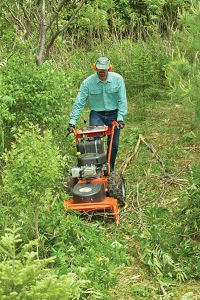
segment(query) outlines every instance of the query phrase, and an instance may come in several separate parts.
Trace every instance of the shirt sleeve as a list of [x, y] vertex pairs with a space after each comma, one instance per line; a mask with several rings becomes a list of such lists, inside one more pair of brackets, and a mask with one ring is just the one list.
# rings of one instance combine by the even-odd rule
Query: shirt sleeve
[[76, 101], [73, 106], [72, 111], [70, 115], [70, 124], [75, 125], [77, 120], [79, 117], [84, 107], [88, 97], [88, 86], [86, 82], [84, 81], [81, 85], [79, 92], [76, 98]]
[[118, 108], [118, 112], [117, 121], [123, 121], [124, 117], [127, 113], [128, 107], [127, 101], [126, 90], [125, 84], [123, 78], [121, 78], [121, 82], [119, 92]]

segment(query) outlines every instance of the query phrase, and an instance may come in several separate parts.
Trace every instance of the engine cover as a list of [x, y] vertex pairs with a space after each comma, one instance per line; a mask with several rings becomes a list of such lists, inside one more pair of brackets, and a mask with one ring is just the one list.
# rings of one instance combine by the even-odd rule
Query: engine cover
[[73, 189], [73, 199], [74, 203], [85, 203], [100, 202], [104, 200], [105, 199], [105, 195], [104, 184], [102, 183], [99, 183], [95, 184], [76, 184]]
[[107, 155], [104, 153], [101, 154], [97, 153], [87, 153], [83, 154], [79, 156], [78, 157], [78, 164], [79, 168], [81, 166], [92, 165], [90, 164], [95, 165], [97, 165], [95, 166], [101, 165], [105, 163], [106, 163], [107, 159]]
[[90, 153], [97, 153], [101, 154], [104, 153], [104, 144], [102, 140], [100, 139], [95, 139], [97, 140], [83, 141], [79, 141], [79, 143], [77, 145], [77, 152], [80, 152], [81, 154]]

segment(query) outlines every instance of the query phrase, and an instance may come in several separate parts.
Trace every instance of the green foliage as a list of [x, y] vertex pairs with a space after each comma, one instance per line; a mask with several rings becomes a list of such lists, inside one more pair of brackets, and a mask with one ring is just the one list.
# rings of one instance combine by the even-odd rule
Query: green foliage
[[29, 122], [40, 125], [39, 126], [42, 130], [51, 128], [58, 144], [62, 140], [63, 140], [69, 112], [68, 107], [73, 90], [71, 84], [70, 76], [61, 70], [57, 70], [51, 63], [45, 63], [42, 67], [38, 68], [25, 57], [11, 59], [6, 66], [0, 69], [0, 80], [1, 84], [0, 91], [1, 91], [0, 100], [1, 127], [4, 134], [4, 141], [5, 147], [10, 147], [10, 144], [13, 139], [13, 132], [20, 126], [24, 126]]
[[[125, 77], [127, 84], [127, 89], [129, 95], [133, 92], [138, 96], [138, 92], [147, 94], [144, 97], [153, 100], [159, 98], [159, 89], [162, 89], [162, 86], [165, 82], [163, 67], [167, 63], [169, 59], [166, 54], [164, 46], [160, 42], [159, 37], [157, 41], [156, 36], [154, 41], [150, 39], [146, 43], [142, 42], [138, 42], [137, 44], [133, 44], [130, 40], [125, 40], [119, 44], [116, 51], [116, 45], [113, 47], [109, 47], [108, 54], [112, 61], [117, 71]], [[151, 95], [151, 93], [154, 89], [154, 91]]]
[[146, 109], [148, 101], [167, 100], [166, 93], [166, 84], [164, 72], [164, 66], [168, 63], [169, 59], [165, 47], [158, 37], [154, 36], [154, 40], [150, 39], [145, 42], [138, 42], [136, 45], [129, 40], [124, 40], [116, 45], [109, 47], [107, 55], [108, 54], [114, 66], [114, 71], [122, 74], [125, 79], [127, 90], [128, 98], [136, 104], [136, 115], [138, 119], [145, 119], [147, 115]]
[[185, 133], [182, 138], [183, 140], [183, 141], [187, 142], [191, 142], [195, 140], [196, 136], [192, 130], [191, 132]]
[[[58, 0], [54, 3], [48, 2], [45, 7], [46, 37], [45, 48], [53, 35], [67, 25], [63, 35], [57, 38], [58, 49], [63, 44], [67, 45], [71, 50], [78, 46], [82, 46], [87, 47], [94, 44], [99, 44], [98, 40], [107, 40], [110, 35], [116, 40], [121, 40], [125, 38], [129, 38], [134, 41], [147, 38], [155, 32], [165, 37], [171, 35], [171, 29], [179, 28], [180, 24], [178, 12], [189, 6], [188, 0], [178, 0], [174, 1], [168, 0], [159, 0], [155, 1], [149, 0], [143, 0], [139, 2], [134, 0], [104, 0], [102, 1], [97, 0], [90, 2], [86, 2], [74, 17], [70, 24], [68, 23], [79, 3], [67, 3], [59, 9]], [[33, 0], [26, 2], [20, 2], [16, 5], [11, 0], [1, 4], [2, 16], [0, 20], [2, 27], [7, 27], [6, 34], [6, 38], [10, 38], [9, 42], [12, 44], [12, 36], [15, 31], [23, 43], [28, 43], [30, 47], [34, 52], [38, 50], [38, 44], [40, 29], [40, 25], [38, 21], [40, 18], [40, 5]], [[55, 9], [57, 13], [55, 18]], [[52, 51], [52, 56], [54, 55], [54, 51]]]
[[[123, 240], [114, 235], [109, 231], [107, 232], [102, 218], [100, 223], [89, 220], [87, 217], [81, 218], [77, 215], [72, 213], [65, 213], [61, 204], [58, 201], [51, 210], [47, 210], [40, 215], [39, 224], [40, 235], [39, 246], [39, 253], [40, 257], [54, 257], [52, 266], [59, 277], [71, 273], [76, 273], [79, 278], [90, 282], [91, 291], [96, 290], [103, 294], [102, 299], [111, 299], [108, 290], [114, 287], [118, 282], [118, 276], [122, 267], [130, 265], [130, 257], [127, 252], [127, 248]], [[21, 238], [28, 243], [31, 235], [28, 222], [24, 219], [18, 217], [15, 221], [21, 228]], [[13, 224], [13, 220], [11, 220], [9, 225]]]
[[180, 262], [178, 260], [176, 245], [180, 243], [179, 230], [180, 232], [179, 225], [171, 221], [173, 217], [168, 210], [157, 207], [153, 207], [153, 209], [147, 209], [146, 212], [145, 220], [149, 219], [148, 223], [150, 225], [149, 229], [145, 229], [140, 235], [141, 244], [142, 250], [142, 259], [147, 266], [148, 266], [150, 271], [154, 273], [157, 277], [163, 280], [168, 277], [169, 279], [174, 277], [181, 281], [187, 280], [187, 276], [182, 268], [181, 269]]
[[190, 204], [191, 206], [184, 210], [181, 208], [173, 213], [172, 211], [158, 206], [148, 207], [142, 210], [142, 226], [139, 226], [141, 215], [138, 215], [138, 226], [127, 226], [126, 231], [130, 235], [134, 235], [134, 239], [138, 240], [140, 245], [139, 258], [142, 262], [159, 282], [167, 286], [175, 279], [176, 281], [183, 282], [191, 277], [199, 278], [199, 265], [200, 261], [199, 252], [199, 243], [191, 239], [190, 235], [191, 231], [192, 215], [193, 217], [193, 224], [195, 224], [199, 218], [195, 215], [194, 210], [191, 214], [191, 220], [190, 217], [190, 213], [192, 204], [190, 198]]
[[[189, 235], [196, 240], [199, 240], [200, 236], [200, 213], [199, 215], [200, 207], [200, 193], [199, 189], [200, 183], [200, 166], [199, 164], [195, 164], [192, 168], [192, 177], [189, 183], [188, 188], [184, 191], [185, 205], [182, 211], [182, 216], [184, 228], [184, 234], [188, 234]], [[199, 263], [199, 268], [200, 266], [200, 261]]]
[[31, 126], [26, 130], [20, 130], [16, 136], [17, 144], [13, 144], [11, 150], [4, 155], [4, 159], [5, 163], [3, 181], [6, 192], [9, 193], [12, 200], [18, 202], [19, 200], [24, 201], [36, 201], [37, 204], [41, 200], [46, 201], [48, 197], [50, 189], [52, 189], [55, 184], [58, 184], [60, 178], [58, 156], [58, 149], [53, 146], [52, 141], [52, 137], [49, 131], [44, 132], [44, 136], [41, 136], [38, 127]]
[[52, 300], [56, 299], [60, 300], [75, 299], [86, 299], [91, 296], [95, 299], [99, 298], [100, 295], [93, 290], [89, 288], [89, 281], [80, 279], [75, 273], [69, 273], [65, 275], [58, 276], [54, 270], [50, 268], [54, 261], [53, 256], [45, 259], [39, 259], [38, 254], [35, 250], [36, 242], [31, 240], [28, 244], [23, 244], [19, 233], [19, 229], [8, 230], [6, 234], [1, 238], [0, 247], [0, 286], [1, 284], [0, 293], [0, 298], [6, 300], [28, 299], [33, 300], [45, 299]]
[[[58, 157], [58, 149], [53, 145], [51, 133], [47, 131], [43, 132], [43, 136], [41, 136], [39, 128], [36, 126], [31, 125], [27, 130], [19, 130], [17, 137], [16, 135], [17, 144], [13, 144], [11, 150], [4, 155], [5, 167], [4, 165], [3, 181], [4, 187], [3, 191], [4, 203], [15, 206], [15, 212], [22, 217], [29, 208], [33, 209], [35, 216], [36, 233], [38, 230], [38, 212], [54, 200], [55, 194], [55, 190], [58, 190], [61, 180], [61, 172]], [[27, 217], [26, 216], [28, 222], [28, 215]]]
[[193, 299], [193, 294], [194, 296], [193, 292], [189, 292], [185, 294], [181, 297], [181, 299], [179, 300], [188, 300]]
[[166, 68], [166, 74], [168, 78], [170, 85], [172, 89], [172, 95], [176, 100], [180, 100], [186, 99], [185, 102], [193, 107], [195, 117], [191, 116], [191, 123], [196, 129], [199, 125], [200, 115], [199, 91], [200, 93], [200, 66], [198, 56], [199, 56], [200, 44], [199, 28], [200, 16], [200, 9], [199, 4], [194, 1], [190, 11], [185, 11], [181, 18], [184, 28], [182, 32], [175, 33], [176, 51], [172, 61]]
[[[138, 159], [133, 168], [129, 165], [127, 175], [129, 207], [120, 213], [122, 217], [118, 226], [114, 226], [108, 222], [104, 222], [103, 218], [98, 222], [90, 217], [64, 212], [62, 204], [58, 199], [65, 198], [62, 191], [61, 165], [66, 171], [74, 161], [75, 145], [71, 138], [65, 141], [65, 131], [72, 102], [83, 79], [92, 74], [91, 65], [99, 55], [109, 55], [115, 71], [123, 75], [127, 87], [130, 112], [126, 120], [128, 132], [122, 134], [121, 151], [126, 159], [135, 147], [139, 133], [152, 135], [156, 145], [162, 148], [165, 158], [165, 165], [169, 173], [176, 173], [177, 165], [189, 160], [198, 147], [198, 134], [187, 127], [187, 120], [184, 111], [184, 120], [177, 129], [176, 116], [170, 109], [173, 103], [168, 101], [168, 85], [175, 100], [183, 103], [182, 115], [186, 104], [191, 103], [196, 116], [193, 123], [198, 125], [200, 112], [199, 97], [200, 76], [199, 61], [199, 14], [198, 1], [194, 1], [191, 10], [187, 9], [189, 2], [178, 0], [145, 0], [141, 1], [119, 0], [87, 1], [77, 16], [65, 32], [57, 40], [57, 46], [53, 47], [51, 54], [52, 61], [36, 67], [33, 58], [37, 49], [38, 30], [33, 23], [39, 16], [39, 7], [35, 1], [22, 1], [14, 2], [10, 0], [0, 4], [0, 41], [2, 46], [0, 52], [0, 152], [5, 152], [2, 166], [3, 190], [0, 201], [0, 230], [3, 235], [6, 227], [12, 228], [15, 223], [21, 228], [21, 237], [18, 236], [18, 230], [8, 231], [2, 239], [0, 251], [1, 260], [0, 265], [0, 298], [7, 299], [112, 299], [112, 294], [117, 299], [171, 299], [174, 294], [167, 290], [191, 278], [198, 279], [200, 270], [199, 245], [200, 222], [199, 217], [199, 164], [191, 169], [192, 176], [187, 187], [178, 189], [176, 179], [168, 184], [173, 188], [173, 197], [180, 194], [180, 200], [166, 208], [159, 202], [162, 195], [171, 198], [171, 194], [164, 190], [169, 178], [163, 176], [161, 168], [143, 145], [134, 159]], [[78, 1], [66, 3], [47, 36], [55, 29], [61, 28], [70, 18]], [[9, 6], [24, 25], [26, 20], [21, 4], [32, 17], [31, 22], [21, 29], [6, 8], [5, 3]], [[142, 182], [138, 196], [142, 203], [140, 213], [131, 201], [135, 194], [136, 182]], [[124, 276], [124, 295], [118, 295], [121, 291], [118, 285], [122, 269], [134, 274]], [[54, 13], [58, 1], [46, 1], [47, 19]], [[178, 130], [182, 135], [177, 144], [170, 137]], [[196, 296], [184, 290], [180, 293], [185, 300]], [[36, 236], [38, 242], [28, 242]], [[163, 143], [167, 131], [167, 140]], [[187, 173], [185, 169], [179, 174]], [[178, 154], [180, 159], [176, 165]], [[86, 107], [85, 115], [89, 114]], [[151, 116], [155, 118], [152, 123]]]
[[156, 32], [164, 36], [169, 35], [172, 27], [176, 28], [179, 26], [178, 11], [188, 6], [188, 2], [179, 0], [175, 1], [162, 0], [158, 1], [145, 0], [138, 2], [139, 1], [123, 0], [119, 1], [113, 0], [108, 0], [100, 1], [96, 0], [91, 4], [86, 4], [82, 11], [79, 14], [79, 20], [75, 21], [77, 33], [74, 29], [73, 32], [76, 37], [78, 43], [81, 43], [80, 39], [83, 38], [82, 43], [92, 37], [95, 41], [97, 37], [103, 39], [107, 38], [108, 35], [114, 36], [116, 40], [121, 40], [126, 37], [135, 40], [143, 39], [155, 33]]
[[119, 267], [125, 265], [129, 265], [129, 258], [126, 247], [123, 241], [118, 240], [116, 236], [112, 236], [109, 232], [107, 234], [102, 218], [100, 223], [89, 221], [86, 216], [82, 219], [73, 213], [66, 215], [63, 211], [63, 207], [56, 205], [53, 210], [43, 215], [40, 223], [41, 233], [43, 237], [43, 245], [45, 256], [55, 256], [55, 265], [58, 269], [60, 274], [65, 274], [68, 268], [75, 272], [79, 271], [85, 279], [91, 280], [93, 287], [104, 291], [109, 288], [114, 286], [118, 280]]

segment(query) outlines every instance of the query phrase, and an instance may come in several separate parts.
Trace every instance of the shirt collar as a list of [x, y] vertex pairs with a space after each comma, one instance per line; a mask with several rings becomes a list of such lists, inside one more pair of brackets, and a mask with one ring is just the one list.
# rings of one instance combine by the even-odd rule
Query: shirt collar
[[111, 76], [110, 72], [108, 72], [107, 81], [106, 79], [107, 82], [111, 82]]
[[[107, 82], [111, 82], [112, 81], [111, 78], [110, 72], [108, 72], [108, 75], [106, 80], [105, 83]], [[99, 78], [97, 72], [96, 75], [96, 83], [99, 84], [97, 83], [102, 82]]]

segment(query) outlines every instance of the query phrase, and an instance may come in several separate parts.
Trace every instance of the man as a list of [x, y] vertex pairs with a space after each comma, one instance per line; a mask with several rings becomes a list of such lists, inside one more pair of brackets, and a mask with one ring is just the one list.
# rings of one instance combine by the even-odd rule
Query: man
[[[127, 113], [127, 105], [126, 90], [124, 82], [122, 76], [114, 72], [111, 72], [112, 68], [110, 61], [107, 57], [103, 56], [104, 57], [99, 57], [93, 67], [94, 67], [96, 73], [92, 75], [85, 79], [81, 85], [80, 90], [78, 94], [70, 116], [70, 121], [68, 129], [69, 132], [72, 132], [72, 128], [75, 128], [76, 121], [79, 117], [87, 100], [91, 110], [90, 115], [90, 120], [89, 122], [90, 126], [99, 126], [106, 125], [110, 127], [112, 126], [112, 121], [117, 121], [119, 125], [115, 130], [112, 149], [110, 167], [113, 172], [119, 144], [120, 129], [124, 128], [124, 117]], [[108, 147], [109, 145], [110, 139], [108, 136]]]

